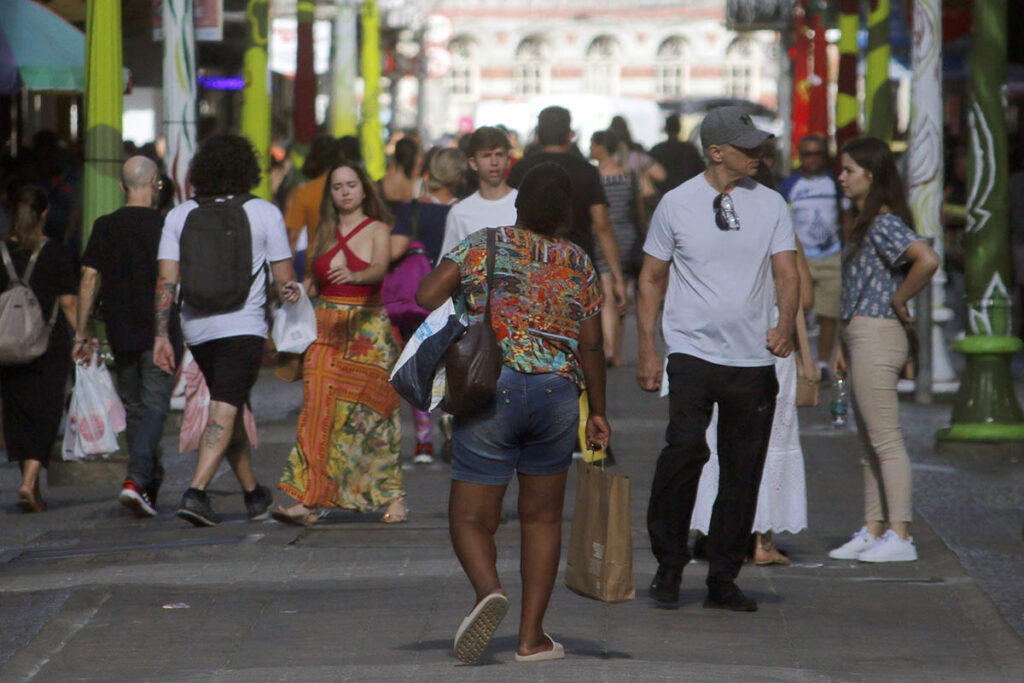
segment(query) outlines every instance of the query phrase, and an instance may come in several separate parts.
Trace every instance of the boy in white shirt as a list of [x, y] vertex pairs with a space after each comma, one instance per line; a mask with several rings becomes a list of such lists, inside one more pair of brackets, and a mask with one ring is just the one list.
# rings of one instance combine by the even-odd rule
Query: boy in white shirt
[[505, 178], [509, 163], [510, 144], [507, 135], [498, 128], [485, 126], [477, 129], [470, 137], [468, 164], [478, 175], [478, 191], [453, 206], [446, 219], [444, 239], [441, 247], [439, 260], [469, 235], [483, 228], [514, 225], [517, 217], [515, 206], [517, 191], [508, 186]]

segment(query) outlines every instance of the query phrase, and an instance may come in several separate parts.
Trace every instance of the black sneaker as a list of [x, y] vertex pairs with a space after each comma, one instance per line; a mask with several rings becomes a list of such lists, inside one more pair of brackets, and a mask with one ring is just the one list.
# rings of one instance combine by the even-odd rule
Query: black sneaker
[[663, 565], [660, 565], [650, 585], [649, 594], [651, 599], [663, 606], [678, 606], [679, 600], [679, 590], [681, 582], [682, 568]]
[[250, 520], [255, 521], [263, 520], [268, 518], [270, 513], [269, 509], [273, 502], [273, 497], [271, 491], [266, 487], [262, 485], [257, 485], [256, 489], [251, 492], [243, 492], [244, 500], [247, 512]]
[[220, 518], [214, 511], [210, 503], [208, 493], [194, 488], [189, 488], [184, 494], [179, 508], [176, 513], [177, 516], [192, 523], [196, 526], [212, 526], [220, 523]]
[[703, 604], [703, 608], [713, 608], [744, 612], [753, 612], [758, 610], [757, 603], [742, 592], [735, 583], [730, 582], [712, 584], [708, 586], [708, 594]]

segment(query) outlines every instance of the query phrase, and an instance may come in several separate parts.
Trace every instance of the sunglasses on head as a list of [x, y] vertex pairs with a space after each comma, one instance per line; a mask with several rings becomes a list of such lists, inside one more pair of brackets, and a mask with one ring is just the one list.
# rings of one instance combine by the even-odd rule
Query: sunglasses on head
[[713, 201], [713, 207], [715, 214], [715, 224], [721, 231], [740, 230], [740, 224], [732, 199], [729, 195], [719, 193]]

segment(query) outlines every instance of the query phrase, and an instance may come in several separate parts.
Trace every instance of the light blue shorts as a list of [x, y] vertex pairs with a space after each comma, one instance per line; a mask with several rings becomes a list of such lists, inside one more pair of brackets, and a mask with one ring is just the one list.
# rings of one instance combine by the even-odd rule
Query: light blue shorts
[[528, 475], [550, 475], [565, 472], [571, 464], [579, 423], [579, 393], [575, 383], [558, 374], [526, 374], [503, 366], [494, 399], [488, 407], [466, 418], [455, 418], [453, 425], [452, 479], [490, 485], [506, 485], [515, 472]]

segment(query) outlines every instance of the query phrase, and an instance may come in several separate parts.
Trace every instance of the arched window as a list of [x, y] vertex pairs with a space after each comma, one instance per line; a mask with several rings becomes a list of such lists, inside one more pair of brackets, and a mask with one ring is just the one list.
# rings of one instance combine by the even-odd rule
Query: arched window
[[477, 55], [477, 46], [474, 40], [467, 36], [458, 36], [449, 42], [449, 51], [451, 55], [452, 63], [447, 79], [447, 86], [449, 95], [475, 97], [479, 94], [479, 69]]
[[522, 40], [518, 46], [515, 53], [516, 63], [514, 70], [514, 90], [517, 95], [529, 95], [542, 94], [546, 92], [549, 73], [548, 51], [546, 42], [539, 36], [531, 36]]
[[677, 36], [672, 36], [663, 41], [657, 50], [655, 70], [655, 86], [657, 98], [664, 99], [683, 96], [688, 91], [689, 85], [688, 44], [684, 38]]
[[759, 48], [752, 40], [745, 38], [736, 38], [726, 51], [725, 83], [727, 95], [734, 97], [756, 101], [759, 96], [758, 62]]
[[588, 93], [606, 95], [617, 95], [619, 91], [619, 76], [620, 72], [619, 55], [619, 43], [611, 36], [599, 36], [591, 42], [586, 51], [585, 90]]

